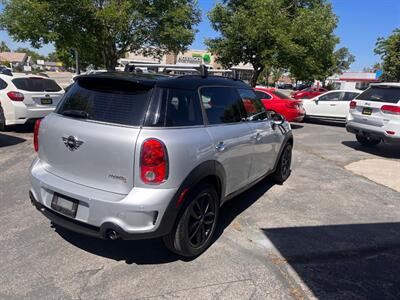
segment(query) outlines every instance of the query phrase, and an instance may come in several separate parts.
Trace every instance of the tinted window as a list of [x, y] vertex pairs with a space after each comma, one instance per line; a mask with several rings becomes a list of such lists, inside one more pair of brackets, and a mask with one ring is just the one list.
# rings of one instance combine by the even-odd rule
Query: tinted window
[[32, 77], [30, 78], [16, 78], [12, 80], [12, 81], [16, 88], [21, 90], [33, 92], [57, 92], [62, 90], [60, 86], [53, 80], [49, 79], [37, 78]]
[[345, 101], [350, 101], [355, 99], [359, 94], [360, 93], [346, 92], [345, 93], [342, 100]]
[[269, 100], [273, 98], [268, 94], [264, 92], [256, 90], [255, 93], [258, 99], [264, 99]]
[[198, 99], [195, 92], [190, 90], [168, 89], [167, 103], [166, 108], [167, 108], [166, 117], [166, 126], [190, 126], [199, 125], [203, 124], [202, 115], [200, 105]]
[[235, 89], [226, 87], [208, 87], [200, 89], [201, 98], [208, 120], [209, 124], [215, 124], [232, 123], [241, 122], [242, 118], [242, 106], [241, 99], [239, 95]]
[[265, 112], [266, 112], [265, 108], [263, 104], [252, 90], [244, 89], [238, 89], [238, 91], [242, 99], [243, 104], [248, 118], [249, 117], [257, 116], [258, 117], [252, 120], [260, 119], [264, 119], [266, 116]]
[[151, 92], [151, 87], [146, 86], [126, 81], [101, 78], [82, 78], [69, 89], [56, 113], [67, 115], [70, 117], [79, 117], [91, 120], [126, 125], [137, 126], [142, 125], [145, 113], [147, 109], [149, 96]]
[[400, 100], [400, 87], [377, 86], [376, 86], [373, 86], [359, 95], [357, 99], [373, 101], [381, 102], [396, 103]]
[[341, 92], [333, 92], [331, 93], [325, 94], [319, 97], [319, 101], [338, 101], [340, 100]]
[[5, 89], [8, 85], [4, 80], [0, 79], [0, 90]]

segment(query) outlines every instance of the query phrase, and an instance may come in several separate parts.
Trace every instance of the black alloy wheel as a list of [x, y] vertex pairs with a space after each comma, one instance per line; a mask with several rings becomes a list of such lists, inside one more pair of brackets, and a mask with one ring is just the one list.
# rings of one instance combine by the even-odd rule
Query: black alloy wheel
[[211, 245], [218, 221], [219, 209], [219, 198], [214, 186], [208, 183], [202, 183], [191, 190], [185, 199], [177, 219], [175, 226], [169, 234], [163, 237], [164, 243], [169, 250], [182, 256], [189, 257], [195, 257], [199, 255], [207, 249]]
[[273, 176], [274, 180], [279, 184], [281, 184], [286, 181], [289, 177], [291, 173], [292, 152], [292, 146], [291, 144], [287, 144], [282, 152], [281, 156], [278, 163], [276, 170]]
[[190, 215], [188, 219], [188, 239], [190, 243], [193, 248], [198, 248], [205, 244], [205, 243], [209, 238], [213, 228], [215, 224], [216, 210], [215, 203], [210, 194], [206, 193], [197, 198], [190, 206]]

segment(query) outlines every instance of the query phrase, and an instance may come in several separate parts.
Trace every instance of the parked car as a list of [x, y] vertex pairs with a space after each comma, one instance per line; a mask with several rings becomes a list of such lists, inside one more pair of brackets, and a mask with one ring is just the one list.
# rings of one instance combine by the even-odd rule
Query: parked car
[[293, 85], [291, 84], [280, 84], [279, 86], [278, 84], [278, 89], [284, 89], [293, 90]]
[[328, 90], [324, 88], [315, 87], [312, 87], [304, 89], [303, 90], [292, 93], [292, 97], [295, 99], [310, 99], [320, 95], [327, 92]]
[[300, 84], [295, 85], [293, 89], [293, 90], [298, 91], [300, 91], [304, 89], [309, 88], [313, 85], [309, 84], [300, 83]]
[[[77, 77], [55, 112], [35, 124], [34, 145], [38, 155], [30, 169], [31, 184], [30, 197], [33, 204], [55, 224], [80, 233], [102, 238], [117, 239], [137, 239], [163, 236], [164, 242], [169, 249], [183, 256], [196, 256], [203, 252], [210, 244], [216, 229], [220, 206], [233, 197], [271, 174], [277, 182], [282, 183], [289, 177], [291, 161], [293, 138], [290, 126], [281, 116], [267, 111], [249, 86], [243, 82], [223, 77], [183, 76], [174, 78], [151, 75], [103, 73]], [[250, 106], [245, 107], [244, 101], [251, 101]]]
[[257, 96], [262, 102], [265, 108], [268, 110], [274, 111], [284, 116], [288, 122], [292, 122], [296, 121], [299, 122], [303, 120], [305, 113], [302, 102], [301, 100], [296, 100], [281, 92], [273, 88], [256, 88], [255, 92]]
[[349, 105], [350, 101], [354, 100], [362, 91], [350, 90], [334, 90], [313, 98], [309, 100], [304, 100], [303, 104], [305, 111], [306, 119], [320, 119], [341, 121], [345, 122], [347, 116], [349, 112]]
[[16, 75], [12, 76], [0, 74], [0, 101], [2, 108], [0, 111], [0, 131], [6, 130], [6, 127], [10, 125], [24, 124], [29, 121], [41, 118], [54, 111], [54, 110], [64, 93], [63, 89], [53, 80], [44, 77], [33, 75]]
[[371, 146], [376, 145], [383, 141], [389, 143], [400, 143], [400, 83], [381, 83], [377, 84], [373, 84], [365, 91], [360, 94], [355, 100], [350, 102], [350, 112], [347, 117], [347, 122], [346, 127], [348, 132], [354, 133], [358, 142], [364, 145]]

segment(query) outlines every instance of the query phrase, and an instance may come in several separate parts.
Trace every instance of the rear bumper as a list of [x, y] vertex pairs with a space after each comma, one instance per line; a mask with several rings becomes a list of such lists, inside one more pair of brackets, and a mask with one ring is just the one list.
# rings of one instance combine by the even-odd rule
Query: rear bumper
[[305, 110], [303, 109], [287, 109], [284, 114], [285, 117], [288, 122], [300, 122], [304, 119], [305, 115]]
[[6, 125], [12, 125], [25, 124], [29, 120], [34, 119], [38, 119], [43, 118], [55, 110], [55, 106], [51, 107], [44, 107], [28, 106], [21, 102], [13, 104], [13, 111], [7, 114], [6, 121]]
[[[55, 224], [73, 231], [95, 237], [104, 238], [109, 230], [115, 230], [123, 240], [142, 239], [157, 237], [165, 235], [172, 229], [177, 213], [173, 200], [177, 194], [177, 189], [151, 189], [135, 188], [127, 195], [116, 194], [95, 189], [65, 180], [46, 171], [37, 158], [33, 163], [30, 171], [31, 187], [29, 194], [31, 202], [38, 210]], [[75, 218], [65, 216], [50, 207], [55, 193], [78, 200], [78, 208]]]
[[400, 137], [392, 136], [391, 136], [385, 133], [387, 132], [371, 129], [373, 128], [367, 128], [372, 126], [363, 126], [357, 125], [353, 122], [347, 122], [346, 125], [346, 130], [351, 133], [382, 140], [388, 143], [396, 144], [400, 144]]

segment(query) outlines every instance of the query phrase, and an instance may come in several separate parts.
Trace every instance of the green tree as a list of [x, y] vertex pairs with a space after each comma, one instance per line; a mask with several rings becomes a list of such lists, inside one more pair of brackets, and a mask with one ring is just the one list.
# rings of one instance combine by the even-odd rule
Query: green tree
[[255, 68], [251, 81], [251, 86], [255, 85], [259, 76], [266, 66], [274, 67], [280, 69], [288, 69], [296, 77], [301, 80], [312, 79], [325, 76], [334, 63], [333, 52], [338, 40], [333, 33], [338, 20], [332, 11], [331, 5], [324, 0], [230, 0], [217, 4], [209, 14], [210, 21], [214, 29], [220, 33], [220, 37], [205, 41], [211, 52], [217, 55], [219, 62], [226, 67], [241, 63], [249, 63]]
[[4, 9], [0, 16], [0, 28], [7, 30], [12, 37], [18, 41], [29, 41], [33, 47], [39, 47], [52, 41], [56, 48], [66, 52], [72, 49], [77, 49], [81, 58], [89, 63], [97, 65], [103, 65], [110, 70], [114, 70], [118, 59], [124, 56], [127, 51], [141, 52], [151, 55], [160, 56], [165, 53], [183, 51], [194, 39], [194, 27], [199, 21], [199, 13], [196, 0], [144, 0], [140, 1], [124, 0], [61, 0], [57, 1], [49, 0], [4, 0]]
[[4, 41], [1, 41], [0, 44], [0, 52], [10, 52], [10, 49]]
[[400, 28], [396, 28], [393, 32], [388, 38], [379, 38], [376, 44], [375, 53], [381, 56], [382, 59], [383, 77], [382, 79], [386, 81], [400, 81]]
[[336, 74], [340, 74], [346, 71], [350, 68], [351, 64], [355, 62], [355, 56], [350, 53], [348, 49], [349, 48], [343, 47], [337, 50], [333, 53], [334, 57], [334, 64], [331, 69], [329, 75]]

